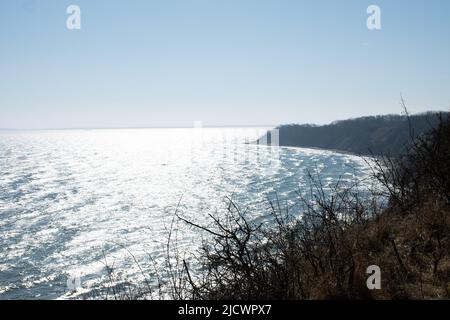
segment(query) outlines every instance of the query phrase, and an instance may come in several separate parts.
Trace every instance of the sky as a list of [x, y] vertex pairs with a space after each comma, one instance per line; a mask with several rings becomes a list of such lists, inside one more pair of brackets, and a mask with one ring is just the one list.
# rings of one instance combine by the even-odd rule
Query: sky
[[[157, 0], [0, 0], [0, 128], [28, 129], [138, 127], [189, 127], [197, 120], [207, 126], [275, 125], [289, 123], [326, 123], [336, 120], [368, 115], [400, 113], [400, 94], [404, 97], [411, 113], [433, 110], [448, 110], [450, 105], [450, 0], [398, 0], [394, 1], [366, 0]], [[65, 24], [69, 16], [66, 12], [68, 5], [78, 5], [81, 10], [81, 30], [69, 30]], [[369, 30], [366, 25], [368, 5], [379, 5], [381, 16], [381, 30]]]

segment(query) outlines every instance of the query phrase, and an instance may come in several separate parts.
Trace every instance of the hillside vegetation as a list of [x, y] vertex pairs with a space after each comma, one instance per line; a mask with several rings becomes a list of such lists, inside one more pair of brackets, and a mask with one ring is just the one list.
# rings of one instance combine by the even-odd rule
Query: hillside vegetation
[[[178, 274], [181, 283], [173, 292], [175, 298], [206, 299], [450, 299], [450, 123], [448, 117], [441, 115], [432, 120], [435, 126], [425, 134], [411, 141], [399, 157], [381, 156], [372, 162], [373, 180], [381, 184], [383, 188], [372, 190], [364, 196], [352, 185], [341, 183], [326, 185], [315, 174], [309, 176], [313, 184], [309, 197], [300, 197], [301, 212], [293, 212], [277, 203], [272, 203], [271, 213], [274, 223], [269, 225], [252, 223], [238, 207], [230, 202], [228, 217], [222, 218], [211, 216], [211, 224], [198, 225], [179, 216], [184, 222], [210, 233], [214, 240], [205, 242], [197, 256], [202, 265], [200, 276], [192, 277], [185, 260], [182, 264], [182, 273]], [[372, 264], [381, 268], [381, 290], [369, 290], [366, 284], [367, 277], [366, 270]], [[380, 124], [389, 121], [403, 124], [403, 118], [395, 117], [391, 120], [379, 118]], [[354, 126], [373, 121], [362, 119], [353, 122]], [[347, 122], [333, 125], [338, 128]], [[412, 122], [424, 117], [413, 117]], [[395, 130], [393, 125], [384, 130]]]
[[[411, 133], [418, 137], [437, 125], [437, 119], [434, 113], [428, 113], [409, 116], [395, 115], [374, 116], [358, 118], [334, 122], [330, 124], [321, 126], [307, 124], [303, 125], [295, 124], [283, 125], [279, 127], [279, 146], [285, 146], [330, 149], [364, 155], [374, 154], [376, 155], [385, 154], [397, 155], [404, 151], [404, 146], [411, 141]], [[270, 131], [267, 139], [270, 143]], [[259, 139], [257, 142], [263, 141], [263, 139]]]
[[[261, 212], [261, 216], [271, 217], [271, 222], [249, 220], [246, 212], [230, 200], [226, 216], [210, 214], [210, 221], [192, 222], [177, 211], [175, 215], [180, 221], [209, 234], [201, 248], [188, 257], [177, 250], [175, 231], [172, 224], [167, 244], [166, 260], [148, 277], [157, 279], [156, 298], [189, 299], [359, 299], [450, 299], [450, 121], [447, 115], [425, 115], [434, 126], [425, 133], [413, 139], [412, 130], [408, 130], [410, 137], [400, 155], [383, 155], [367, 160], [373, 171], [372, 180], [374, 188], [361, 189], [359, 181], [325, 183], [317, 173], [308, 173], [312, 188], [305, 194], [300, 194], [295, 209], [280, 202], [270, 202], [270, 212]], [[147, 286], [141, 291], [107, 287], [106, 296], [122, 299], [155, 297], [152, 286], [146, 281]], [[367, 285], [367, 267], [376, 265], [381, 269], [381, 289], [370, 290]], [[424, 126], [423, 116], [408, 117], [376, 118], [382, 123], [396, 123], [411, 122], [410, 129], [417, 120]], [[354, 125], [363, 126], [367, 119], [349, 121]], [[394, 124], [385, 130], [395, 130]]]

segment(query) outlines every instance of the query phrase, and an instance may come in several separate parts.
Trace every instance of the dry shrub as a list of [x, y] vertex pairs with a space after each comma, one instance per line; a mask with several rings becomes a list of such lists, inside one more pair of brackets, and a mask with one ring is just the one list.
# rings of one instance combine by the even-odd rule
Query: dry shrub
[[[211, 234], [211, 240], [204, 242], [197, 261], [203, 266], [194, 278], [189, 271], [188, 266], [184, 264], [185, 298], [194, 299], [434, 299], [449, 298], [450, 262], [450, 131], [449, 119], [440, 116], [438, 126], [432, 129], [428, 134], [413, 140], [408, 150], [400, 157], [378, 157], [373, 165], [374, 179], [382, 184], [386, 193], [366, 192], [362, 195], [358, 185], [339, 182], [332, 186], [324, 186], [318, 176], [309, 175], [311, 189], [309, 195], [300, 197], [301, 210], [293, 212], [275, 202], [271, 207], [271, 223], [254, 223], [230, 199], [227, 216], [221, 218], [210, 215], [212, 225], [199, 225], [178, 215], [179, 220]], [[366, 267], [377, 264], [382, 270], [382, 290], [368, 290], [366, 284]], [[381, 205], [383, 197], [389, 199], [388, 206]]]

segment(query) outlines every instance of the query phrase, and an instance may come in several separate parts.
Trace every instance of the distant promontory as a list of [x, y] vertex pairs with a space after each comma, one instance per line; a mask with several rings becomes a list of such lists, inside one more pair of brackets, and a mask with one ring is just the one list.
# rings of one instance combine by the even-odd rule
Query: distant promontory
[[[338, 121], [326, 125], [294, 124], [282, 125], [276, 128], [279, 130], [279, 145], [284, 146], [327, 149], [363, 155], [378, 155], [383, 154], [396, 155], [402, 152], [411, 140], [411, 136], [416, 137], [421, 135], [433, 128], [439, 123], [439, 116], [445, 117], [449, 117], [449, 112], [428, 112], [426, 113], [405, 116], [407, 115], [392, 115], [370, 116]], [[269, 130], [266, 135], [257, 140], [256, 143], [261, 143], [267, 139], [267, 143], [271, 145], [271, 134]]]

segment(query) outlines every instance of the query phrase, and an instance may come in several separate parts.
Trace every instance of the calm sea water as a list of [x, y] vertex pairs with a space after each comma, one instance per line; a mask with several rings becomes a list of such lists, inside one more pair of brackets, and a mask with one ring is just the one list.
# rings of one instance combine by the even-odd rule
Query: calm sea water
[[[298, 192], [306, 189], [305, 169], [319, 171], [326, 182], [333, 182], [339, 178], [348, 180], [368, 174], [367, 166], [359, 157], [318, 150], [259, 146], [244, 143], [255, 140], [267, 128], [227, 128], [193, 129], [142, 129], [0, 132], [0, 299], [49, 299], [74, 297], [67, 285], [67, 279], [79, 276], [84, 293], [105, 281], [106, 265], [111, 266], [125, 278], [139, 282], [143, 280], [140, 268], [151, 273], [152, 265], [149, 260], [162, 259], [169, 228], [176, 208], [187, 218], [203, 223], [209, 213], [221, 214], [226, 208], [225, 197], [231, 197], [253, 219], [264, 219], [267, 215], [267, 200], [276, 196], [287, 204], [295, 203]], [[182, 224], [176, 224], [178, 246], [192, 251], [200, 244], [195, 231]]]

